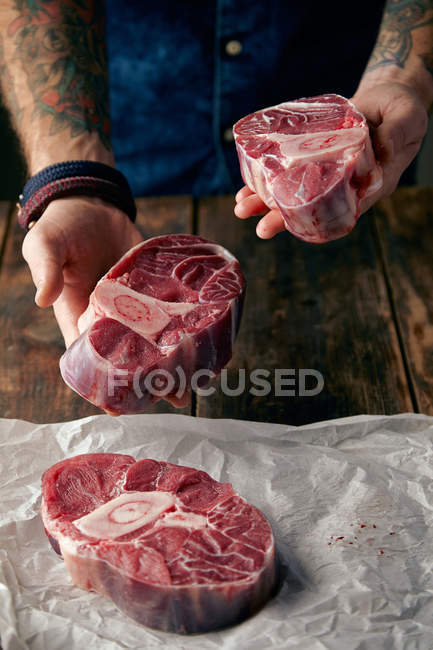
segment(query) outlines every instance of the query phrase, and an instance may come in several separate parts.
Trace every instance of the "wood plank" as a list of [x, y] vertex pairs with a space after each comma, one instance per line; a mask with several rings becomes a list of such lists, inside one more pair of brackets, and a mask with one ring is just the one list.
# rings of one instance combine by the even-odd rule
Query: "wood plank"
[[390, 292], [396, 316], [417, 407], [423, 413], [433, 415], [433, 230], [433, 188], [408, 187], [399, 189], [389, 198], [381, 201], [376, 209], [375, 223], [377, 228], [377, 234], [383, 253], [385, 269], [388, 277]]
[[63, 341], [52, 311], [38, 309], [34, 303], [35, 290], [27, 267], [21, 255], [23, 233], [15, 222], [12, 227], [6, 248], [0, 280], [0, 294], [2, 298], [2, 305], [0, 317], [1, 339], [0, 370], [2, 378], [0, 389], [0, 417], [17, 418], [40, 422], [50, 422], [71, 419], [97, 413], [96, 409], [83, 400], [64, 385], [59, 373], [58, 361], [64, 350]]
[[193, 211], [193, 205], [191, 197], [183, 196], [171, 196], [162, 198], [158, 197], [141, 198], [136, 199], [137, 211], [137, 218], [136, 222], [145, 239], [163, 234], [178, 233], [192, 233]]
[[197, 397], [197, 414], [206, 417], [229, 417], [294, 424], [298, 424], [363, 413], [375, 414], [412, 410], [410, 395], [380, 262], [376, 255], [369, 217], [363, 217], [349, 237], [324, 245], [313, 245], [302, 242], [284, 232], [272, 240], [262, 241], [255, 234], [255, 219], [240, 221], [234, 217], [232, 196], [204, 200], [199, 207], [198, 221], [199, 233], [224, 245], [238, 257], [247, 278], [248, 285], [243, 320], [228, 375], [231, 387], [238, 384], [238, 368], [245, 368], [247, 377], [253, 369], [267, 369], [273, 375], [275, 369], [315, 369], [323, 375], [325, 386], [317, 396], [276, 396], [273, 391], [267, 396], [255, 396], [247, 392], [251, 386], [247, 381], [247, 390], [237, 397], [224, 396], [217, 382], [218, 391], [211, 397]]
[[[27, 267], [21, 255], [23, 233], [14, 221], [6, 247], [0, 281], [1, 308], [0, 313], [0, 373], [2, 380], [0, 387], [0, 417], [17, 418], [38, 422], [50, 422], [70, 420], [101, 412], [72, 391], [64, 383], [59, 373], [58, 362], [64, 350], [63, 340], [51, 309], [43, 310], [36, 307], [34, 303], [35, 290]], [[139, 201], [139, 226], [147, 236], [169, 232], [188, 232], [192, 222], [192, 203], [186, 199], [169, 198]], [[170, 412], [174, 409], [167, 403], [160, 401], [153, 411]], [[179, 412], [190, 413], [188, 407]]]

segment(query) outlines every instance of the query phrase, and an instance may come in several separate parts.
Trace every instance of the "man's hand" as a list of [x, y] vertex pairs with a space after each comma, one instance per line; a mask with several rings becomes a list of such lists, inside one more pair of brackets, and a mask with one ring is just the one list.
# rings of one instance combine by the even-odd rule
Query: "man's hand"
[[392, 194], [396, 188], [402, 174], [415, 157], [419, 150], [428, 125], [428, 116], [427, 111], [417, 93], [409, 85], [393, 82], [384, 82], [373, 86], [361, 84], [352, 100], [355, 105], [365, 116], [369, 124], [376, 158], [383, 170], [383, 186], [377, 193], [361, 201], [361, 213], [366, 211], [370, 207], [380, 198]]
[[[360, 208], [362, 214], [380, 198], [393, 193], [403, 172], [415, 157], [427, 128], [427, 111], [433, 102], [433, 0], [387, 0], [377, 40], [357, 91], [352, 99], [357, 108], [364, 114], [369, 124], [376, 157], [383, 170], [383, 186], [377, 193], [361, 201]], [[270, 210], [248, 187], [243, 187], [236, 196], [235, 214], [240, 218], [264, 214], [257, 226], [257, 236], [268, 239], [284, 229], [283, 220], [278, 210]]]
[[89, 296], [99, 278], [130, 248], [142, 240], [142, 236], [126, 215], [115, 207], [96, 198], [80, 197], [69, 197], [51, 202], [40, 219], [27, 234], [24, 240], [22, 253], [29, 266], [37, 290], [35, 300], [38, 306], [45, 307], [52, 305], [67, 347], [78, 337], [77, 321], [80, 315], [87, 307]]
[[252, 191], [249, 187], [243, 186], [238, 192], [235, 197], [236, 203], [234, 210], [236, 216], [241, 219], [245, 219], [254, 216], [263, 215], [256, 227], [256, 233], [260, 238], [265, 239], [271, 238], [278, 233], [285, 230], [284, 220], [278, 208], [270, 210], [257, 194]]
[[[369, 124], [376, 158], [383, 171], [383, 186], [378, 192], [361, 201], [360, 206], [361, 213], [365, 212], [381, 197], [390, 195], [394, 191], [403, 172], [413, 160], [419, 149], [428, 125], [427, 111], [415, 90], [405, 84], [393, 82], [381, 82], [376, 85], [361, 85], [352, 100], [355, 105], [365, 116]], [[269, 210], [260, 198], [245, 185], [236, 195], [235, 215], [242, 219], [260, 215], [264, 215], [257, 225], [256, 231], [259, 238], [268, 239], [285, 229], [283, 219], [278, 209]]]

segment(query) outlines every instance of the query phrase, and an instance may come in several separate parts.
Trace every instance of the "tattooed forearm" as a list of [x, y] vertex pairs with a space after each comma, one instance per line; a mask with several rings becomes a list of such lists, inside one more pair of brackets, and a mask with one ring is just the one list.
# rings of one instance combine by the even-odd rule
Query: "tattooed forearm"
[[107, 72], [104, 27], [104, 3], [99, 0], [15, 0], [16, 18], [8, 25], [7, 34], [13, 43], [13, 59], [21, 64], [26, 76], [28, 88], [32, 97], [34, 118], [49, 116], [51, 136], [66, 130], [73, 139], [84, 133], [96, 132], [106, 148], [110, 149], [110, 131]]
[[15, 90], [12, 77], [5, 62], [3, 39], [0, 36], [0, 78], [2, 81], [3, 90], [7, 97], [8, 104], [11, 110], [13, 118], [16, 123], [21, 119], [21, 110]]
[[[388, 0], [385, 9], [379, 35], [368, 65], [366, 70], [373, 70], [385, 66], [394, 65], [403, 69], [412, 52], [419, 54], [414, 46], [416, 37], [422, 28], [426, 28], [430, 33], [429, 43], [431, 52], [433, 52], [432, 32], [433, 22], [433, 0]], [[424, 55], [420, 55], [425, 64]]]

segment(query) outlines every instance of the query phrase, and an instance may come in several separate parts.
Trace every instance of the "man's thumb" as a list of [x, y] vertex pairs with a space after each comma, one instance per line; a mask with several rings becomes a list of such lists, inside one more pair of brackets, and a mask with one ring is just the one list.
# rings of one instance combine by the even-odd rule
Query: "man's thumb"
[[37, 225], [26, 236], [24, 240], [22, 250], [23, 256], [27, 263], [30, 269], [33, 281], [37, 289], [35, 297], [36, 304], [40, 307], [47, 307], [53, 304], [62, 291], [64, 282], [63, 279], [63, 266], [64, 260], [63, 247], [58, 245], [57, 239], [49, 236]]

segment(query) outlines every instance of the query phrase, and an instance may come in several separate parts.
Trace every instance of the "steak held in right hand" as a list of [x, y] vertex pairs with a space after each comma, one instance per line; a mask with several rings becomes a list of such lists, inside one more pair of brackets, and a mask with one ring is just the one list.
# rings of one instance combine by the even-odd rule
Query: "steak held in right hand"
[[352, 230], [360, 214], [360, 200], [377, 193], [382, 184], [382, 172], [375, 159], [365, 118], [349, 101], [340, 96], [330, 94], [283, 103], [247, 116], [235, 124], [234, 133], [242, 174], [246, 186], [237, 195], [236, 216], [244, 218], [269, 211], [257, 226], [257, 235], [267, 239], [285, 228], [298, 238], [314, 243], [321, 243], [340, 238]]

